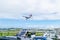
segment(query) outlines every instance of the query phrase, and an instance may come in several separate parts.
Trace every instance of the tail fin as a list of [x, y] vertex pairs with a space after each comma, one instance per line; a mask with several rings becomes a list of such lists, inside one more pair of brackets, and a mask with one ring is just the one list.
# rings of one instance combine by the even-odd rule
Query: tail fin
[[32, 17], [32, 14], [28, 15], [31, 17]]

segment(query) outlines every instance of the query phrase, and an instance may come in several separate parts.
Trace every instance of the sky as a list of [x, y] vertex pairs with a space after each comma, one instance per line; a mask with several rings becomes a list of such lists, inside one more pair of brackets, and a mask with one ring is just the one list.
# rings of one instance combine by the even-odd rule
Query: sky
[[[13, 27], [18, 27], [21, 26], [22, 28], [28, 28], [26, 26], [34, 26], [36, 28], [38, 24], [38, 27], [40, 27], [41, 28], [41, 24], [43, 24], [45, 26], [46, 24], [51, 26], [51, 24], [54, 25], [54, 26], [57, 25], [58, 26], [60, 24], [60, 0], [0, 0], [0, 26], [2, 26], [2, 28], [6, 27], [7, 29], [8, 27], [12, 27], [13, 26]], [[30, 21], [29, 23], [28, 22], [26, 22], [25, 18], [21, 16], [28, 16], [29, 14], [32, 14], [33, 15], [32, 18], [30, 18], [29, 20], [26, 21]], [[22, 25], [24, 25], [24, 23], [27, 23], [25, 24], [25, 27], [23, 27]], [[45, 27], [45, 28], [48, 28], [48, 27]], [[23, 20], [22, 22], [21, 20]], [[54, 23], [52, 24], [52, 22]], [[46, 21], [46, 22], [43, 21]], [[48, 22], [48, 23], [45, 23]], [[53, 20], [55, 20], [53, 21]], [[36, 23], [38, 23], [36, 24]], [[30, 24], [28, 25], [28, 24]], [[7, 27], [7, 26], [9, 26]], [[31, 20], [31, 21], [30, 20]], [[33, 21], [34, 20], [34, 21]], [[42, 21], [42, 22], [41, 22]], [[56, 21], [56, 22], [55, 22]], [[20, 23], [21, 22], [21, 23]], [[34, 24], [34, 25], [33, 25]], [[42, 27], [43, 28], [43, 27]]]

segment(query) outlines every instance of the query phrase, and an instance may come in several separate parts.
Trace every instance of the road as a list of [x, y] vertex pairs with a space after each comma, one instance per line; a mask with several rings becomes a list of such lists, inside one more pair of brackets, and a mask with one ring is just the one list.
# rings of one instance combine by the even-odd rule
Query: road
[[[0, 40], [17, 40], [17, 37], [0, 37]], [[30, 40], [30, 38], [19, 37], [22, 39], [20, 40]]]

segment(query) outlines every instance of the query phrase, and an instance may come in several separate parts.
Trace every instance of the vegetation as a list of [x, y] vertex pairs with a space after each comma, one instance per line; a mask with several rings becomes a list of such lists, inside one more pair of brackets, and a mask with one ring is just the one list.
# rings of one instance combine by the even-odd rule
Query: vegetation
[[14, 36], [21, 30], [18, 29], [16, 30], [4, 30], [0, 31], [0, 36]]
[[43, 32], [36, 32], [36, 34], [34, 35], [39, 36], [43, 36]]
[[[1, 30], [0, 32], [0, 36], [15, 36], [20, 30], [21, 29], [16, 29], [14, 30]], [[43, 32], [36, 32], [35, 35], [38, 36], [42, 36], [43, 34]], [[27, 37], [29, 33], [30, 36], [31, 32], [29, 32], [28, 34], [27, 32]]]

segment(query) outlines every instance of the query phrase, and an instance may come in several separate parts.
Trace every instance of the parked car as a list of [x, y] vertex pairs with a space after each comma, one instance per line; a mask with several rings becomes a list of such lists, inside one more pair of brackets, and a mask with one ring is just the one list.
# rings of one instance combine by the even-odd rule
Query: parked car
[[37, 36], [32, 39], [34, 40], [47, 40], [46, 37]]

